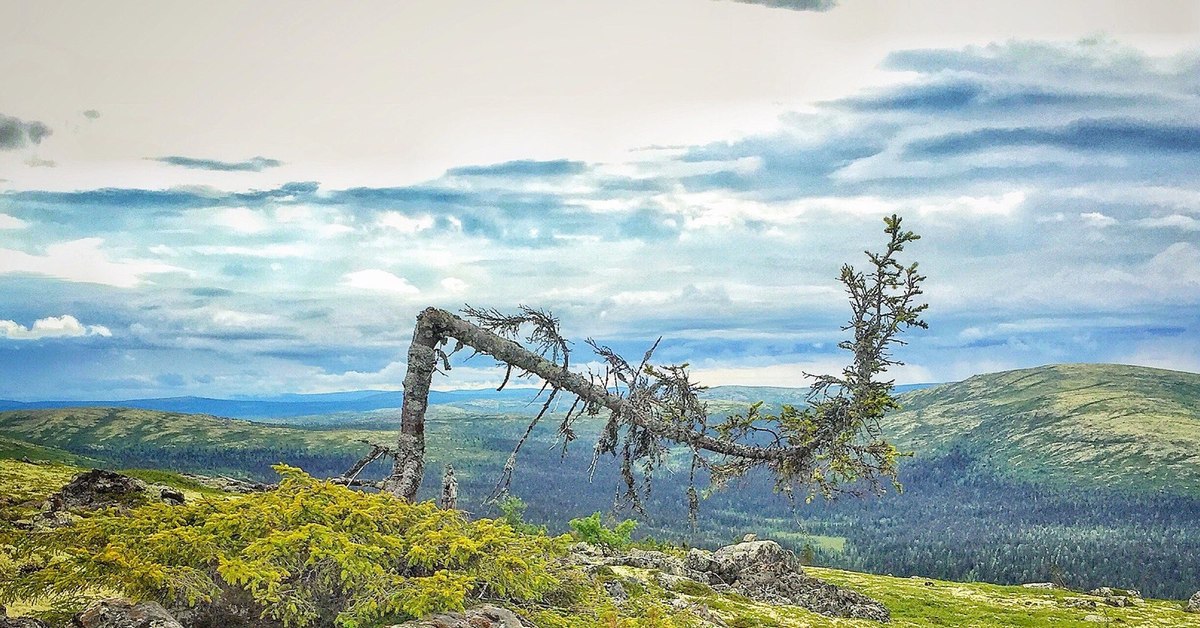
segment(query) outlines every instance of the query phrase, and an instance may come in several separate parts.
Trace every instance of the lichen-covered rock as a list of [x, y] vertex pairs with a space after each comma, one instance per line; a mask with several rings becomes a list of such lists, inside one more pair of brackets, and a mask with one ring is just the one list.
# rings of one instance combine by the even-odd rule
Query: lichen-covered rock
[[62, 489], [50, 496], [45, 510], [50, 512], [73, 511], [88, 511], [111, 507], [129, 507], [139, 505], [147, 501], [147, 486], [139, 480], [111, 471], [99, 469], [94, 469], [77, 475]]
[[722, 547], [713, 553], [712, 557], [715, 567], [712, 571], [725, 582], [731, 583], [739, 579], [743, 573], [767, 574], [804, 573], [794, 554], [773, 541], [767, 540], [760, 541], [755, 540]]
[[443, 613], [419, 620], [412, 620], [389, 628], [396, 628], [402, 627], [409, 628], [526, 628], [534, 626], [508, 609], [490, 605], [485, 605], [469, 609], [463, 612]]
[[683, 559], [660, 552], [635, 550], [614, 555], [581, 543], [572, 548], [573, 561], [594, 569], [598, 566], [625, 566], [654, 571], [654, 582], [666, 589], [691, 595], [730, 591], [767, 603], [797, 605], [827, 616], [868, 619], [885, 622], [890, 620], [890, 613], [882, 604], [862, 594], [806, 576], [796, 556], [773, 541], [748, 537], [745, 541], [718, 549], [714, 552], [692, 548]]
[[1089, 594], [1101, 597], [1112, 597], [1116, 596], [1134, 598], [1142, 598], [1140, 591], [1132, 589], [1124, 589], [1108, 587], [1100, 587], [1090, 591]]
[[1197, 591], [1190, 599], [1185, 609], [1186, 612], [1195, 613], [1200, 613], [1200, 591]]
[[160, 605], [155, 602], [134, 603], [130, 600], [115, 598], [97, 602], [73, 618], [70, 626], [74, 628], [184, 628], [181, 624]]

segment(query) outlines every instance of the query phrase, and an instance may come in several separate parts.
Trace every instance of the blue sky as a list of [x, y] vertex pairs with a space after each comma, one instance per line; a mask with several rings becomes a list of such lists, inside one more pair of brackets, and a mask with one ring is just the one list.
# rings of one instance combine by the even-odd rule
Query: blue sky
[[[54, 5], [0, 1], [0, 54], [7, 86], [0, 100], [0, 398], [110, 399], [183, 395], [221, 396], [400, 387], [413, 318], [424, 306], [546, 307], [561, 316], [566, 331], [636, 355], [661, 334], [660, 361], [689, 362], [705, 384], [803, 385], [802, 373], [838, 369], [838, 327], [848, 312], [835, 275], [882, 241], [882, 217], [895, 212], [924, 237], [909, 252], [926, 273], [930, 331], [913, 334], [894, 375], [899, 382], [949, 381], [984, 372], [1062, 362], [1121, 362], [1200, 372], [1200, 20], [1193, 2], [1004, 4], [767, 1], [665, 0], [659, 3], [514, 2], [505, 9], [469, 2], [312, 4], [298, 14], [291, 4]], [[441, 388], [493, 386], [503, 374], [480, 358], [456, 367]]]

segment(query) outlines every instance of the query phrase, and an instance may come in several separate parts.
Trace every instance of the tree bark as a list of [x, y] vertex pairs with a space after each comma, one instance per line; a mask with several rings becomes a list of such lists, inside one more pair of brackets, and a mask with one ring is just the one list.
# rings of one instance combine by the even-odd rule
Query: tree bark
[[407, 359], [407, 369], [403, 384], [404, 389], [401, 414], [401, 430], [398, 438], [392, 474], [382, 483], [382, 490], [399, 496], [414, 503], [424, 475], [425, 442], [424, 429], [425, 415], [428, 403], [428, 395], [438, 358], [437, 347], [445, 336], [436, 325], [437, 319], [429, 314], [439, 311], [429, 307], [419, 315]]
[[685, 426], [665, 420], [637, 405], [630, 398], [618, 395], [512, 341], [495, 334], [444, 310], [427, 307], [418, 317], [412, 345], [409, 350], [401, 416], [401, 428], [392, 475], [382, 484], [384, 490], [414, 502], [423, 477], [425, 445], [424, 436], [424, 420], [432, 377], [438, 358], [437, 346], [450, 337], [515, 368], [536, 375], [554, 387], [566, 390], [580, 397], [583, 401], [599, 404], [625, 419], [667, 439], [721, 455], [755, 461], [774, 461], [796, 456], [809, 456], [814, 449], [808, 446], [762, 447], [718, 439]]

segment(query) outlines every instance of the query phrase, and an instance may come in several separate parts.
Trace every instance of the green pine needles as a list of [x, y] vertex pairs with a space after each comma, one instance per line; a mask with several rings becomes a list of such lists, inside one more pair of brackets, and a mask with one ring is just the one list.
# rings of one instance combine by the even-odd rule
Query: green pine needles
[[292, 627], [332, 625], [350, 628], [462, 609], [469, 598], [518, 603], [536, 601], [560, 585], [552, 560], [566, 551], [567, 538], [521, 535], [504, 522], [485, 519], [469, 521], [460, 512], [440, 509], [429, 502], [410, 504], [389, 494], [366, 494], [312, 478], [296, 468], [280, 465], [281, 484], [275, 491], [227, 499], [206, 499], [180, 506], [148, 505], [124, 514], [104, 511], [61, 529], [17, 535], [14, 548], [24, 564], [0, 580], [0, 603], [38, 599], [57, 606], [98, 590], [158, 601], [177, 612], [190, 608], [203, 616], [217, 609], [249, 615], [251, 625]]

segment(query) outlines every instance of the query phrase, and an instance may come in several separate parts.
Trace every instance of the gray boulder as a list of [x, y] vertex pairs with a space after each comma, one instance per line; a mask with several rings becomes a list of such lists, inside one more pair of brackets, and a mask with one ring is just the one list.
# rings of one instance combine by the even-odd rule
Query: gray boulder
[[1190, 599], [1186, 607], [1186, 612], [1195, 613], [1200, 613], [1200, 591], [1197, 591]]
[[181, 624], [160, 605], [155, 602], [147, 602], [135, 603], [126, 599], [113, 598], [99, 601], [74, 617], [69, 625], [73, 628], [184, 628]]

